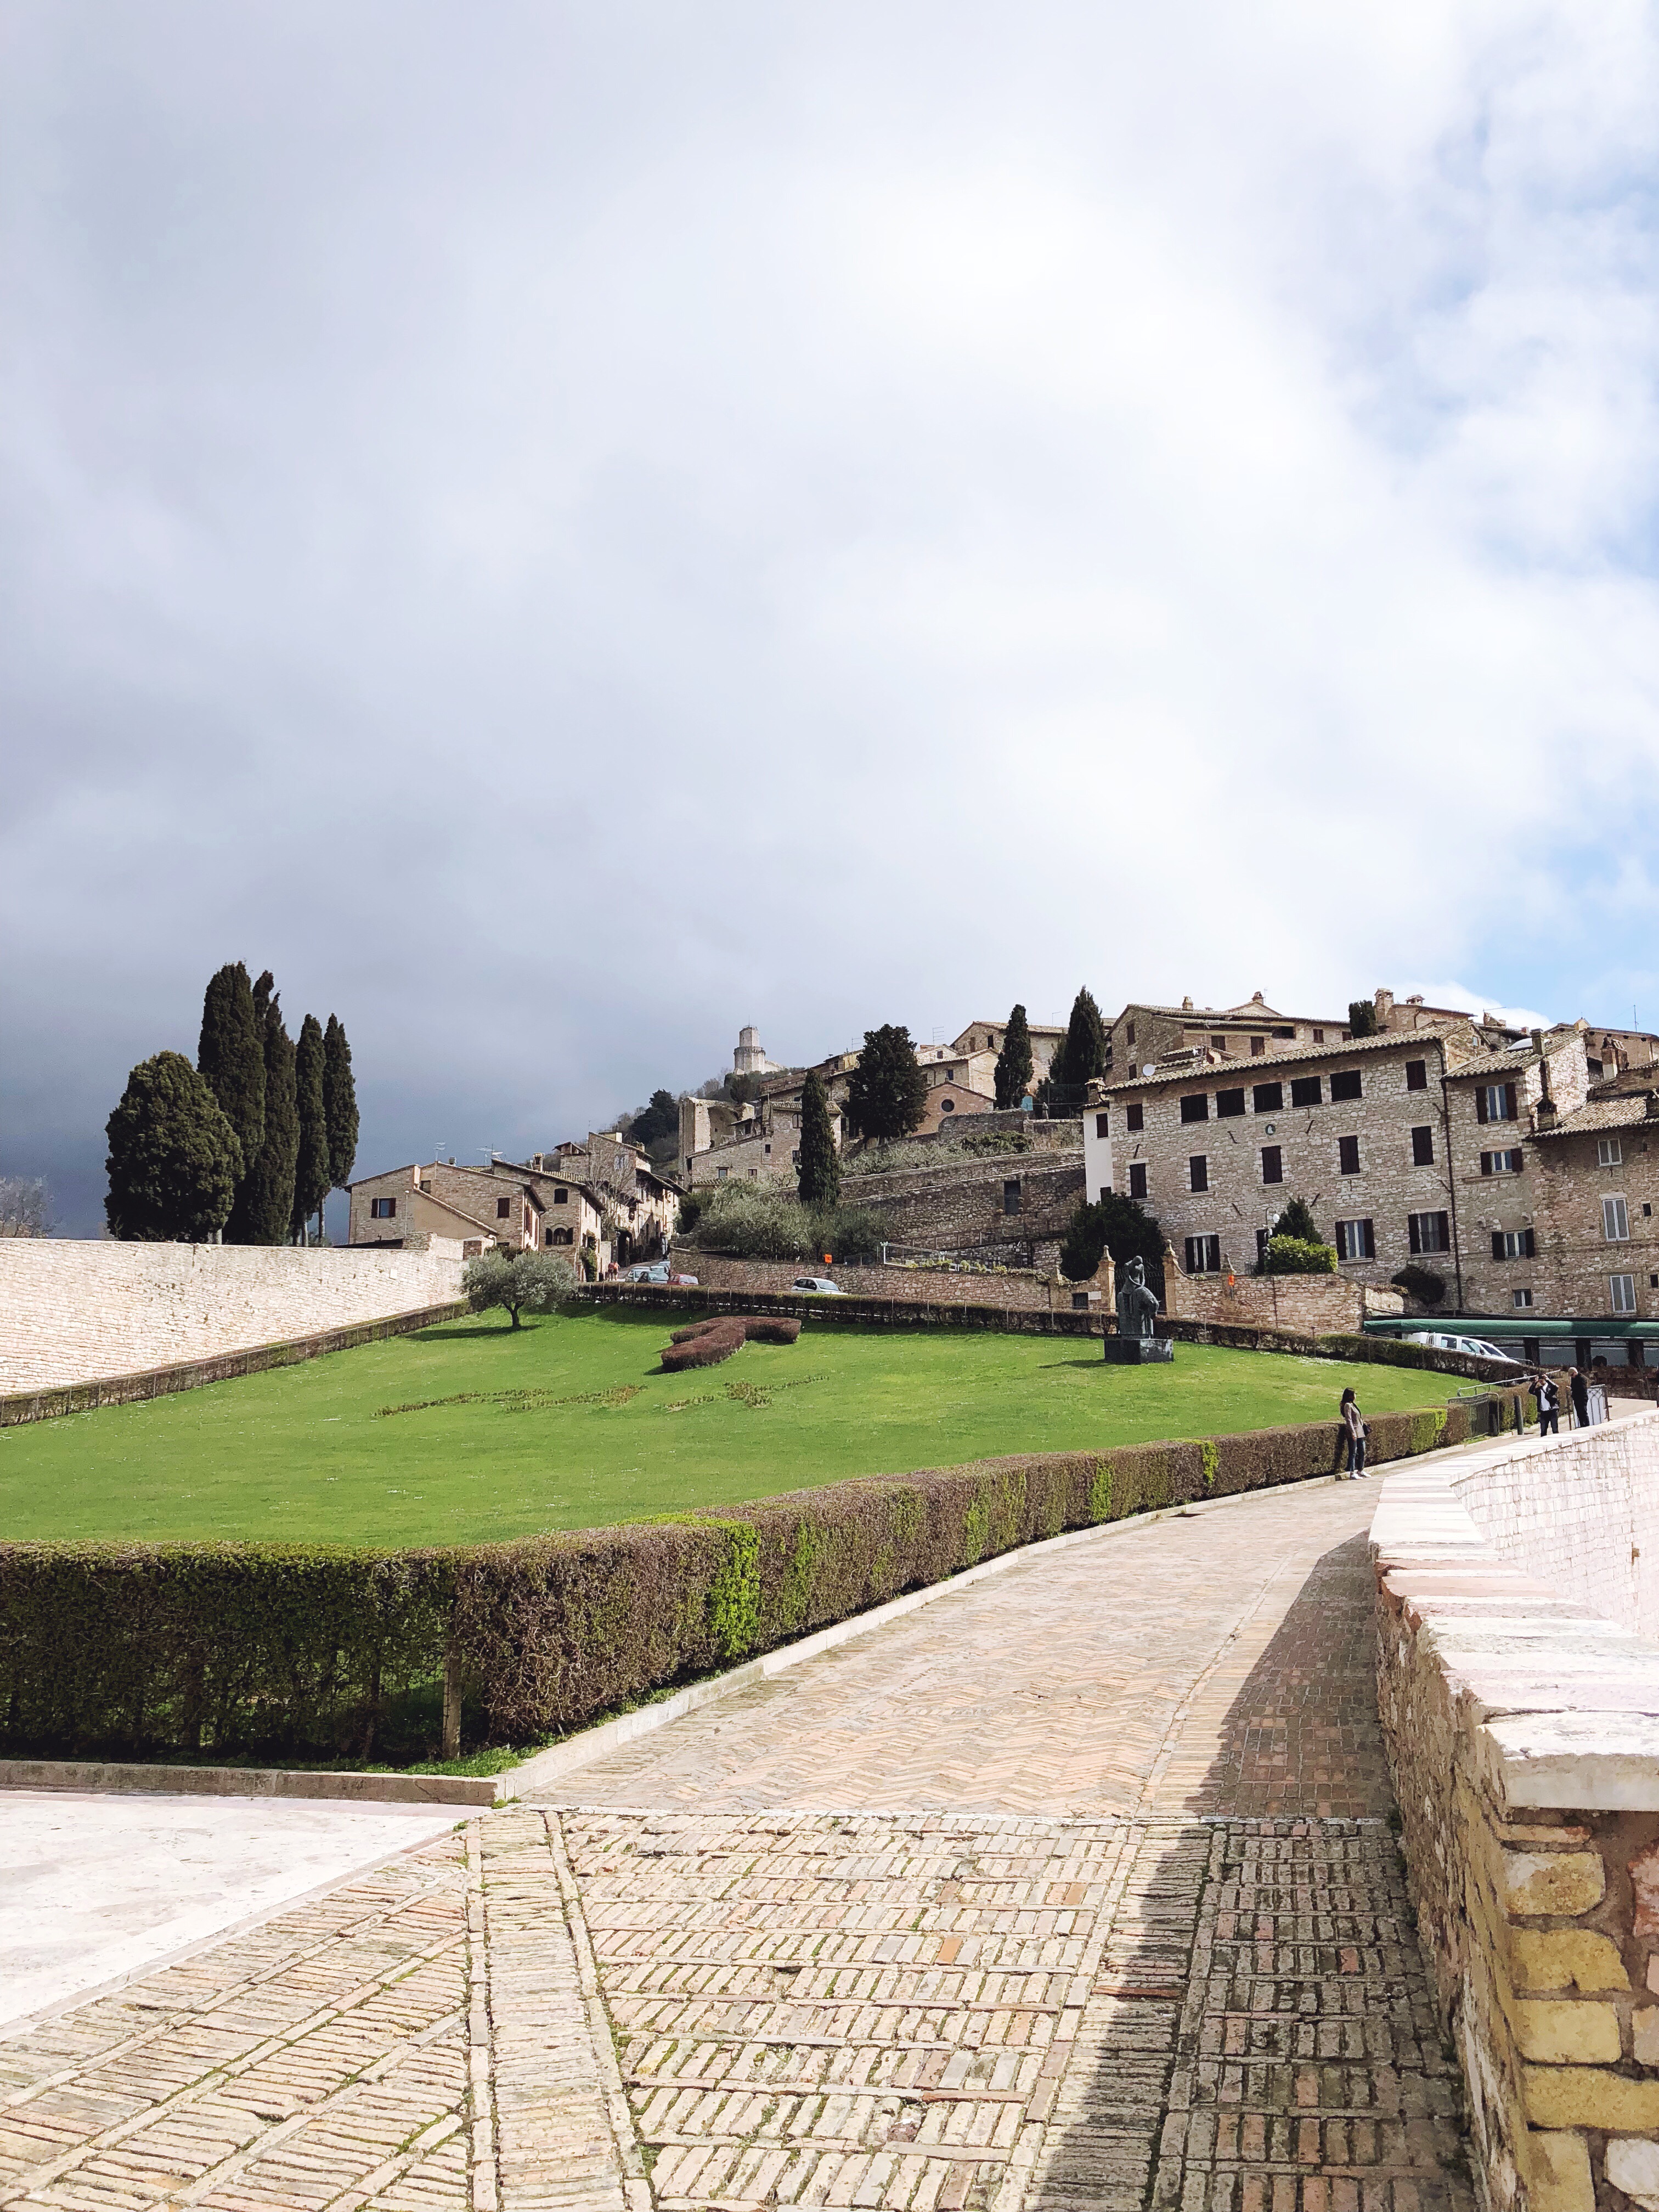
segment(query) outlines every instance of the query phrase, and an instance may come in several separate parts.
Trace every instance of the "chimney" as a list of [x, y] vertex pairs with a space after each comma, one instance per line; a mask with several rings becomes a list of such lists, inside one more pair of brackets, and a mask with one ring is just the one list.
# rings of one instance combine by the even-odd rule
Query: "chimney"
[[1395, 1000], [1391, 990], [1379, 987], [1373, 996], [1378, 1030], [1382, 1031], [1388, 1030]]

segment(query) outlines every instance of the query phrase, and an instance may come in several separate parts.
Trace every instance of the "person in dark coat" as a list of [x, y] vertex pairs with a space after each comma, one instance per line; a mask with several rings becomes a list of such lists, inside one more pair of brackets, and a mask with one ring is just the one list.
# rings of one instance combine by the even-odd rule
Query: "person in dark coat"
[[1532, 1391], [1537, 1401], [1540, 1435], [1559, 1434], [1560, 1394], [1559, 1385], [1547, 1372], [1540, 1371], [1532, 1384]]
[[1570, 1376], [1570, 1388], [1575, 1425], [1589, 1425], [1589, 1380], [1580, 1369], [1574, 1367]]
[[1348, 1479], [1363, 1479], [1364, 1474], [1365, 1442], [1365, 1425], [1352, 1389], [1349, 1387], [1343, 1391], [1340, 1405], [1340, 1416], [1346, 1431], [1346, 1474]]

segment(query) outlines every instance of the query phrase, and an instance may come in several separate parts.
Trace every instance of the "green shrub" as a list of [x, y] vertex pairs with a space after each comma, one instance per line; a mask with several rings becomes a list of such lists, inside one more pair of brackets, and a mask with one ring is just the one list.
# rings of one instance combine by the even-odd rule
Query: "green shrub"
[[1275, 1234], [1267, 1243], [1262, 1272], [1267, 1274], [1325, 1274], [1336, 1273], [1337, 1255], [1334, 1248], [1325, 1244]]
[[[998, 1459], [957, 1468], [844, 1481], [720, 1511], [446, 1552], [353, 1552], [269, 1545], [164, 1546], [0, 1545], [0, 1742], [8, 1753], [104, 1756], [419, 1757], [433, 1750], [446, 1651], [460, 1664], [467, 1741], [520, 1745], [548, 1740], [676, 1683], [777, 1646], [1042, 1537], [1154, 1508], [1329, 1474], [1339, 1466], [1343, 1431], [1335, 1420], [1211, 1439]], [[1467, 1439], [1471, 1407], [1460, 1402], [1444, 1413], [1377, 1414], [1369, 1425], [1374, 1463]]]

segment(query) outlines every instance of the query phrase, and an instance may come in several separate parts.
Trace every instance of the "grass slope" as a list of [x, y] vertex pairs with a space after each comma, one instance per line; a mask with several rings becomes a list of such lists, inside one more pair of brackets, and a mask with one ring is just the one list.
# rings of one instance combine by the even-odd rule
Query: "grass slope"
[[[953, 1331], [893, 1332], [807, 1327], [796, 1347], [747, 1346], [717, 1369], [675, 1376], [655, 1371], [674, 1316], [591, 1313], [511, 1331], [504, 1321], [464, 1322], [175, 1396], [0, 1431], [0, 1534], [6, 1538], [270, 1539], [407, 1545], [503, 1539], [747, 1498], [854, 1475], [945, 1465], [1000, 1453], [1097, 1447], [1334, 1418], [1340, 1389], [1351, 1382], [1370, 1411], [1441, 1405], [1452, 1386], [1435, 1375], [1181, 1346], [1170, 1368], [1109, 1369], [1087, 1341]], [[482, 1396], [386, 1415], [379, 1408], [481, 1393]]]

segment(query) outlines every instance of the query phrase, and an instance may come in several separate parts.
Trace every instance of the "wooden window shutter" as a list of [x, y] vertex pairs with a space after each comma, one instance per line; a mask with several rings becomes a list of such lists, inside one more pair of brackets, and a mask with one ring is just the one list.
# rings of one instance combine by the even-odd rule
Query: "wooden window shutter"
[[1488, 1110], [1487, 1091], [1485, 1086], [1477, 1087], [1476, 1095], [1477, 1121], [1483, 1125], [1489, 1120]]
[[1492, 1232], [1492, 1255], [1494, 1260], [1502, 1260], [1504, 1256], [1504, 1237], [1502, 1231], [1495, 1231]]
[[1505, 1118], [1510, 1121], [1517, 1120], [1517, 1086], [1511, 1081], [1504, 1086], [1505, 1098]]

